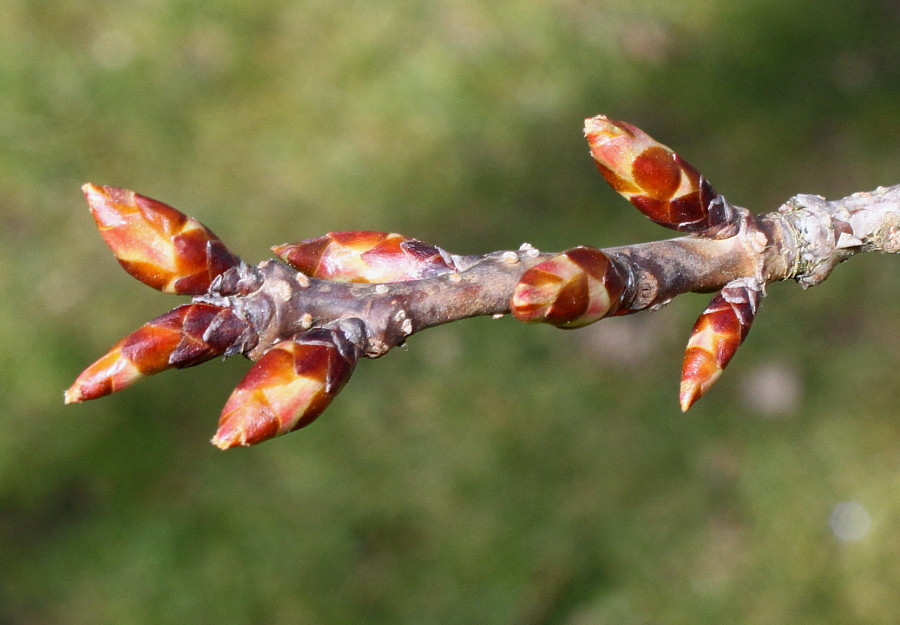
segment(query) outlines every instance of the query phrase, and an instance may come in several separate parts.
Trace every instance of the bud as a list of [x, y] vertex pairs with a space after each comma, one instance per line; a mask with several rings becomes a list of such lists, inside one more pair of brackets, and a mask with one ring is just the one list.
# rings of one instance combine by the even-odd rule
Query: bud
[[366, 231], [350, 231], [346, 232], [335, 232], [319, 237], [271, 248], [278, 257], [296, 269], [311, 277], [328, 280], [350, 282], [387, 283], [430, 278], [457, 270], [450, 256], [440, 248], [394, 233]]
[[588, 324], [615, 313], [620, 306], [626, 285], [626, 276], [616, 263], [600, 250], [588, 247], [577, 247], [554, 257], [527, 270], [516, 285], [511, 302], [511, 310], [516, 318], [524, 322], [543, 322], [565, 328], [573, 328]]
[[222, 449], [238, 446], [249, 446], [303, 427], [314, 421], [330, 403], [352, 374], [361, 352], [356, 342], [359, 336], [356, 326], [345, 321], [339, 327], [317, 328], [296, 335], [291, 339], [277, 343], [258, 360], [235, 389], [225, 405], [212, 443]]
[[114, 187], [85, 184], [82, 188], [101, 234], [123, 268], [132, 276], [150, 286], [166, 293], [197, 295], [205, 293], [214, 278], [240, 262], [212, 232], [196, 220], [188, 217], [170, 206], [127, 190]]
[[761, 284], [753, 279], [741, 278], [729, 283], [715, 296], [696, 322], [684, 356], [679, 397], [681, 409], [685, 411], [705, 393], [719, 377], [747, 335], [757, 312], [762, 292]]
[[122, 390], [142, 378], [173, 367], [184, 368], [196, 365], [237, 348], [249, 327], [228, 308], [204, 303], [192, 303], [177, 308], [153, 320], [119, 341], [103, 356], [85, 370], [65, 393], [65, 403], [75, 403], [97, 398]]
[[659, 143], [638, 128], [625, 122], [611, 120], [603, 115], [585, 120], [585, 133], [594, 159], [600, 172], [612, 187], [654, 222], [672, 229], [706, 237], [725, 238], [737, 233], [741, 214], [721, 196], [697, 170], [668, 147]]

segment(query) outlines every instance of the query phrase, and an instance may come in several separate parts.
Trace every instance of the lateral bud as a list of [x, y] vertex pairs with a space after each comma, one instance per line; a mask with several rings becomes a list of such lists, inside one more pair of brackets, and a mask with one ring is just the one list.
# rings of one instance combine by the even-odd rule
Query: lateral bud
[[614, 260], [601, 251], [594, 248], [581, 246], [564, 252], [525, 271], [515, 287], [510, 306], [515, 317], [524, 322], [544, 322], [563, 328], [573, 328], [583, 326], [615, 313], [619, 310], [627, 284], [627, 275]]
[[654, 222], [671, 229], [709, 238], [725, 238], [735, 235], [739, 229], [742, 211], [732, 205], [690, 164], [665, 145], [661, 144], [635, 126], [626, 122], [611, 120], [601, 115], [585, 120], [585, 135], [589, 142], [591, 154], [608, 184]]
[[204, 303], [191, 303], [174, 309], [148, 323], [119, 341], [103, 356], [82, 372], [71, 387], [65, 393], [65, 403], [75, 403], [98, 398], [124, 389], [146, 376], [171, 368], [188, 368], [218, 356], [241, 351], [244, 342], [248, 340], [249, 326], [228, 308]]
[[457, 270], [450, 255], [440, 248], [396, 233], [365, 231], [349, 231], [345, 232], [333, 232], [323, 236], [294, 243], [276, 246], [271, 248], [279, 258], [294, 268], [311, 277], [342, 282], [387, 283], [431, 278]]
[[114, 187], [85, 184], [82, 188], [101, 235], [125, 270], [136, 279], [162, 292], [178, 294], [197, 295], [205, 293], [213, 279], [228, 269], [239, 264], [241, 260], [229, 251], [222, 241], [212, 232], [198, 221], [165, 204], [125, 189]]
[[249, 446], [306, 426], [320, 415], [349, 379], [361, 354], [364, 339], [362, 322], [355, 319], [345, 319], [326, 327], [313, 328], [276, 344], [257, 361], [232, 393], [223, 410], [212, 443], [222, 449], [238, 446]]
[[704, 395], [720, 376], [746, 337], [756, 315], [763, 292], [762, 284], [755, 279], [739, 278], [730, 282], [712, 299], [695, 324], [685, 352], [682, 369], [679, 400], [682, 411], [687, 411], [698, 399]]

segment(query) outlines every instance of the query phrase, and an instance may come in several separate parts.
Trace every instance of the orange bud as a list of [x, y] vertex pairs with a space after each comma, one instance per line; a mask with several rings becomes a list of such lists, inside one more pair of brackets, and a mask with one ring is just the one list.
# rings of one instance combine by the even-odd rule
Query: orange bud
[[585, 120], [585, 133], [594, 159], [600, 172], [611, 186], [654, 222], [672, 229], [709, 237], [722, 238], [736, 234], [740, 215], [709, 183], [697, 170], [668, 147], [659, 143], [640, 129], [626, 122], [610, 120], [603, 115]]
[[387, 283], [428, 278], [455, 271], [455, 267], [449, 255], [439, 248], [399, 234], [368, 231], [336, 232], [291, 244], [276, 246], [272, 248], [278, 257], [296, 269], [312, 277], [328, 280], [352, 282]]
[[294, 338], [277, 343], [257, 361], [232, 393], [221, 414], [219, 427], [211, 443], [223, 449], [239, 446], [249, 446], [303, 427], [314, 421], [329, 404], [352, 374], [361, 351], [358, 345], [348, 337], [347, 326], [329, 328], [317, 328], [298, 334]]
[[75, 403], [97, 398], [122, 390], [142, 378], [173, 367], [182, 368], [193, 366], [225, 353], [238, 344], [248, 326], [229, 309], [205, 303], [192, 303], [177, 308], [153, 320], [119, 341], [102, 357], [82, 372], [71, 387], [65, 393], [65, 403]]
[[696, 322], [684, 356], [679, 397], [681, 409], [685, 411], [704, 394], [720, 376], [747, 335], [757, 311], [762, 291], [760, 284], [755, 280], [740, 278], [729, 283], [715, 296]]
[[527, 270], [516, 284], [510, 306], [515, 317], [524, 322], [543, 322], [566, 328], [573, 328], [591, 323], [616, 312], [620, 305], [626, 284], [626, 278], [617, 264], [601, 251], [590, 247], [577, 247], [554, 257]]
[[85, 184], [82, 188], [101, 234], [123, 268], [132, 276], [150, 286], [166, 293], [197, 295], [205, 293], [214, 278], [240, 262], [212, 232], [200, 223], [167, 205], [127, 190], [114, 187]]

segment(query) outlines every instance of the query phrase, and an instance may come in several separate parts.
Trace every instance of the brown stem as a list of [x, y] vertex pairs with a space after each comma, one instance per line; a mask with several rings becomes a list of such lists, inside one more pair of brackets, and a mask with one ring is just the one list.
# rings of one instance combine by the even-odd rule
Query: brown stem
[[[658, 308], [684, 292], [712, 292], [739, 277], [754, 278], [764, 283], [794, 278], [805, 287], [822, 282], [836, 265], [858, 251], [900, 252], [900, 185], [829, 202], [817, 196], [797, 195], [775, 213], [753, 216], [743, 208], [739, 234], [723, 239], [690, 236], [601, 250], [620, 264], [629, 278], [621, 307], [632, 312]], [[444, 323], [475, 316], [507, 314], [510, 310], [510, 297], [524, 271], [554, 256], [524, 244], [518, 251], [494, 252], [479, 256], [453, 256], [459, 271], [427, 279], [381, 284], [343, 283], [313, 279], [271, 259], [256, 266], [240, 265], [222, 274], [207, 294], [194, 299], [230, 308], [254, 328], [260, 339], [246, 355], [256, 361], [274, 344], [314, 326], [320, 326], [342, 318], [358, 318], [365, 326], [364, 355], [374, 358], [382, 355], [414, 333]]]

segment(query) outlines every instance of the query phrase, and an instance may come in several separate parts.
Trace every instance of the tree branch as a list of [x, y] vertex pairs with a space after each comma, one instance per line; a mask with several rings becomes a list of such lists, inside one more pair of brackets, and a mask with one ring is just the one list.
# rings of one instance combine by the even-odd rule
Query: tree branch
[[257, 362], [226, 403], [214, 443], [224, 448], [255, 443], [310, 424], [348, 380], [359, 357], [378, 358], [423, 329], [473, 316], [513, 314], [519, 320], [573, 328], [610, 316], [658, 309], [684, 292], [717, 292], [695, 325], [684, 358], [680, 399], [684, 411], [705, 393], [722, 372], [749, 331], [767, 283], [793, 278], [805, 288], [822, 282], [839, 263], [860, 252], [900, 252], [900, 185], [829, 201], [814, 195], [796, 195], [774, 212], [758, 215], [730, 204], [691, 165], [635, 127], [600, 116], [586, 120], [585, 132], [599, 169], [609, 183], [645, 215], [663, 226], [690, 234], [679, 238], [603, 249], [580, 247], [557, 253], [542, 252], [526, 243], [516, 250], [464, 257], [401, 235], [363, 231], [338, 233], [272, 248], [287, 265], [270, 259], [251, 267], [238, 258], [205, 226], [164, 204], [122, 189], [84, 185], [87, 199], [102, 235], [124, 268], [136, 278], [164, 292], [192, 295], [192, 302], [155, 319], [122, 340], [81, 374], [66, 394], [66, 403], [101, 397], [166, 368], [192, 366], [220, 355], [240, 353]]

